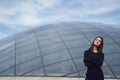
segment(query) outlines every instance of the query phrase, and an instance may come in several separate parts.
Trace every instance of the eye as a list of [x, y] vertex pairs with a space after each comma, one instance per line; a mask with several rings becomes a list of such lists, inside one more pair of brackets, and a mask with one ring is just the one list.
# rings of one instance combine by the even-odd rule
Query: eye
[[103, 41], [99, 38], [98, 38], [95, 40], [101, 43]]
[[97, 40], [100, 42], [101, 42], [101, 40]]

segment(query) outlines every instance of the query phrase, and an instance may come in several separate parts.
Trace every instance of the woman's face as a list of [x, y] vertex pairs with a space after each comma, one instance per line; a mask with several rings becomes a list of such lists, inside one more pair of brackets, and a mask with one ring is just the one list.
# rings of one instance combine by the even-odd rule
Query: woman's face
[[102, 39], [98, 37], [98, 39], [97, 37], [94, 41], [94, 45], [98, 47], [101, 45]]

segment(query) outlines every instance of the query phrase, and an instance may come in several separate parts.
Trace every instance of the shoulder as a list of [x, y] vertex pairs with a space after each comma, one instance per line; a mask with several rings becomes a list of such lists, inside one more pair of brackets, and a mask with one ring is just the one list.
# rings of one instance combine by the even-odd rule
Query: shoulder
[[90, 51], [86, 50], [85, 49], [84, 53], [88, 53]]
[[89, 50], [85, 50], [84, 53], [85, 54], [91, 53], [90, 52]]

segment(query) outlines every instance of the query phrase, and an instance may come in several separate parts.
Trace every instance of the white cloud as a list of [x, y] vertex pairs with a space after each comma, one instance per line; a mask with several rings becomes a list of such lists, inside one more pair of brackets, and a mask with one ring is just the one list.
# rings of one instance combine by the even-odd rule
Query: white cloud
[[115, 10], [116, 9], [120, 8], [120, 4], [119, 6], [120, 1], [118, 4], [115, 0], [113, 1], [114, 0], [109, 1], [111, 0], [100, 0], [102, 1], [94, 0], [90, 0], [89, 2], [85, 3], [84, 4], [85, 8], [84, 6], [85, 9], [83, 11], [84, 13], [89, 14], [99, 14], [104, 13]]
[[[19, 25], [27, 26], [31, 25], [29, 26], [41, 24], [43, 22], [43, 18], [39, 17], [42, 16], [38, 13], [41, 12], [46, 9], [54, 7], [59, 4], [60, 0], [48, 0], [50, 1], [46, 0], [21, 0], [23, 1], [19, 1], [17, 4], [13, 4], [15, 5], [11, 7], [10, 5], [6, 5], [5, 3], [3, 4], [4, 6], [0, 6], [0, 23], [2, 23], [9, 26], [13, 28], [16, 28], [18, 24]], [[4, 7], [5, 5], [8, 7]]]
[[72, 5], [78, 3], [82, 6], [81, 7], [71, 10], [71, 8], [69, 8], [67, 9], [73, 13], [79, 15], [77, 14], [82, 15], [98, 15], [104, 13], [105, 13], [116, 10], [116, 9], [120, 9], [120, 4], [119, 6], [120, 2], [119, 0], [100, 0], [102, 1], [96, 0], [76, 0], [69, 2], [65, 5]]
[[[0, 23], [4, 24], [11, 27], [11, 28], [18, 29], [22, 30], [24, 26], [25, 27], [32, 27], [36, 25], [40, 25], [45, 23], [54, 22], [76, 20], [74, 17], [77, 16], [80, 18], [76, 19], [82, 21], [82, 20], [86, 21], [90, 20], [97, 21], [101, 21], [104, 19], [89, 19], [88, 15], [97, 15], [105, 13], [116, 10], [116, 9], [120, 9], [120, 1], [118, 0], [100, 0], [102, 1], [96, 0], [70, 0], [66, 2], [68, 3], [64, 3], [64, 0], [63, 1], [63, 3], [61, 2], [62, 0], [24, 0], [18, 1], [16, 0], [16, 2], [7, 2], [6, 0], [0, 7]], [[74, 7], [74, 5], [72, 4], [79, 5], [75, 3], [80, 3], [81, 6], [78, 6], [78, 8]], [[52, 12], [54, 13], [50, 14], [48, 13], [50, 12], [46, 10], [50, 10], [50, 9], [54, 10]], [[41, 13], [45, 13], [48, 15], [43, 17]], [[8, 4], [8, 3], [12, 3], [12, 6]], [[18, 26], [18, 25], [22, 26], [21, 28], [19, 27]], [[7, 3], [7, 5], [6, 6], [6, 1]], [[110, 22], [112, 22], [111, 20]]]
[[[103, 23], [114, 24], [119, 22], [116, 22], [115, 18], [114, 18], [114, 15], [110, 15], [113, 16], [112, 18], [111, 17], [109, 18], [108, 17], [105, 17], [105, 16], [103, 17], [101, 16], [103, 14], [104, 15], [104, 14], [108, 14], [109, 15], [109, 12], [111, 12], [120, 9], [120, 5], [119, 4], [120, 4], [120, 1], [117, 0], [112, 0], [110, 1], [110, 0], [101, 0], [100, 2], [99, 0], [74, 0], [74, 1], [71, 1], [65, 4], [64, 7], [69, 7], [71, 5], [75, 4], [75, 5], [78, 5], [78, 3], [80, 4], [80, 7], [79, 6], [77, 8], [75, 7], [75, 8], [68, 8], [66, 9], [66, 8], [61, 8], [61, 10], [56, 11], [56, 14], [64, 14], [63, 18], [66, 20], [70, 21], [70, 20], [79, 20], [79, 21], [95, 21], [95, 22], [103, 22]], [[99, 17], [90, 17], [90, 16], [99, 16]], [[62, 16], [60, 16], [60, 19], [63, 19], [61, 18]], [[78, 18], [75, 18], [75, 17], [78, 17]], [[112, 19], [113, 17], [114, 19]], [[77, 3], [77, 4], [76, 3]], [[74, 7], [74, 6], [73, 6]], [[59, 15], [58, 16], [59, 16]], [[100, 16], [101, 16], [101, 17]]]

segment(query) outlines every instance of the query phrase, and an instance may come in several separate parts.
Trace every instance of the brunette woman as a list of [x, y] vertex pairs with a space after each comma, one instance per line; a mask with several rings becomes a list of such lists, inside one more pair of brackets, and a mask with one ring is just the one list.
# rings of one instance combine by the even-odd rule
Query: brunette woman
[[104, 53], [102, 52], [103, 46], [103, 38], [100, 36], [99, 36], [95, 38], [92, 43], [90, 48], [84, 52], [84, 63], [87, 68], [87, 71], [85, 80], [104, 80], [104, 77], [103, 72], [101, 68], [101, 67], [103, 64], [104, 57]]

